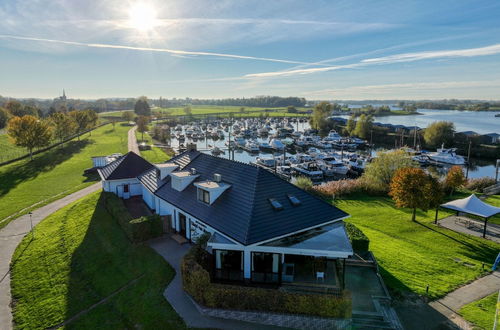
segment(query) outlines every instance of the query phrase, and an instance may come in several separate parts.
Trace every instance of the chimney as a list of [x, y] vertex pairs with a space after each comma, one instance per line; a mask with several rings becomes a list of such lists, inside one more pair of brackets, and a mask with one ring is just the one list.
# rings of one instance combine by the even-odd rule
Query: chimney
[[214, 179], [214, 182], [220, 183], [222, 181], [222, 177], [221, 174], [214, 174], [213, 181]]
[[186, 146], [186, 150], [189, 152], [190, 151], [197, 151], [197, 145], [194, 143], [188, 143]]
[[195, 168], [191, 168], [190, 171], [191, 171], [191, 175], [196, 175], [197, 173], [196, 169]]

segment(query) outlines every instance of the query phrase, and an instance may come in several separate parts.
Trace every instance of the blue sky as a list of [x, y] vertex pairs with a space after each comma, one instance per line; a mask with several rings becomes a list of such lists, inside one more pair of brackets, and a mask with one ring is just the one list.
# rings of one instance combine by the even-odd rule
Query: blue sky
[[56, 97], [64, 87], [69, 97], [84, 98], [148, 96], [213, 98], [265, 95], [298, 96], [310, 99], [428, 99], [461, 98], [499, 100], [500, 93], [500, 1], [285, 1], [223, 1], [110, 0], [106, 1], [40, 0], [2, 0], [0, 4], [0, 95], [16, 97]]

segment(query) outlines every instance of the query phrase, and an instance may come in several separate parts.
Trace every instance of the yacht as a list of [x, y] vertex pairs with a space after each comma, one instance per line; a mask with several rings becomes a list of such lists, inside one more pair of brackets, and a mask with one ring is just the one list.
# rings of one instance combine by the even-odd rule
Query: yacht
[[437, 149], [437, 151], [435, 152], [428, 153], [426, 154], [430, 160], [435, 162], [454, 165], [463, 165], [466, 163], [464, 158], [461, 156], [456, 154], [456, 148], [445, 149], [443, 144], [442, 147]]
[[292, 164], [291, 167], [291, 171], [296, 174], [299, 175], [308, 177], [312, 180], [322, 180], [323, 178], [323, 172], [318, 166], [315, 162], [310, 162], [308, 163]]
[[256, 164], [259, 165], [270, 168], [274, 168], [276, 164], [276, 160], [274, 158], [270, 157], [257, 157], [256, 160]]
[[259, 146], [255, 141], [249, 140], [248, 140], [242, 148], [248, 152], [253, 153], [259, 153], [260, 149], [259, 150]]
[[272, 139], [270, 143], [272, 149], [276, 151], [283, 151], [285, 149], [285, 145], [278, 139]]
[[259, 149], [263, 151], [273, 151], [273, 149], [271, 145], [267, 142], [263, 142], [259, 143]]

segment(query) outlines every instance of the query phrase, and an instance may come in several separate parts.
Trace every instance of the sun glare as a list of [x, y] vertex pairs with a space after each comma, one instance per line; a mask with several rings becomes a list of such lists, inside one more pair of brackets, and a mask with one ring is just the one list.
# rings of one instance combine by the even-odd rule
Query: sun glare
[[148, 31], [154, 28], [157, 23], [156, 14], [155, 8], [149, 4], [141, 2], [139, 2], [132, 5], [129, 10], [129, 27], [142, 31]]

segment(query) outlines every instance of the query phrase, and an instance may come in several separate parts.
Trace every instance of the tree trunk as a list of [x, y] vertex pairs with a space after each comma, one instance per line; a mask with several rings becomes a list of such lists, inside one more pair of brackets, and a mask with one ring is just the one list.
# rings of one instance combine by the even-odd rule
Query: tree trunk
[[29, 148], [30, 160], [33, 160], [33, 157], [32, 148]]
[[412, 217], [412, 221], [415, 222], [416, 220], [416, 208], [413, 208]]

